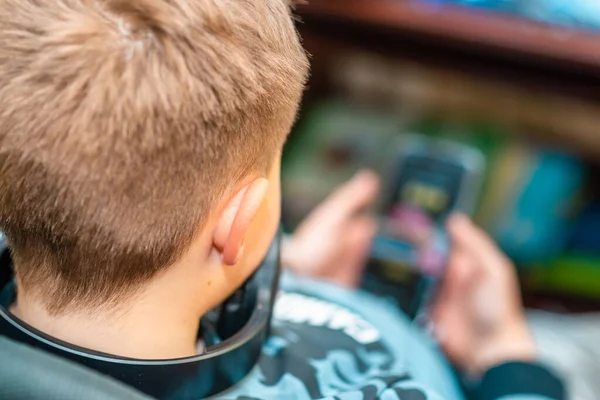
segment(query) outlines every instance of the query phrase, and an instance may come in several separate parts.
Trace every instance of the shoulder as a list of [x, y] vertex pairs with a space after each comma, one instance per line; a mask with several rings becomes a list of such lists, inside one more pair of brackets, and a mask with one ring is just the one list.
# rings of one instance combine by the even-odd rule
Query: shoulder
[[385, 341], [379, 326], [357, 310], [345, 306], [343, 301], [333, 301], [329, 298], [317, 297], [297, 287], [280, 292], [275, 306], [270, 337], [266, 342], [258, 365], [239, 386], [219, 397], [230, 399], [341, 399], [396, 399], [403, 392], [405, 398], [415, 400], [440, 398], [429, 388], [417, 382], [403, 356]]

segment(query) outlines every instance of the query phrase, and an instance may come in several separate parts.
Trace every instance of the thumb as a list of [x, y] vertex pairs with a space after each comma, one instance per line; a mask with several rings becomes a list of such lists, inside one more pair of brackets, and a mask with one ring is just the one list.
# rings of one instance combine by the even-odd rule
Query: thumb
[[444, 277], [439, 291], [434, 303], [434, 310], [433, 315], [436, 325], [444, 325], [447, 320], [451, 318], [457, 313], [465, 314], [469, 311], [464, 307], [468, 307], [468, 294], [472, 283], [476, 278], [476, 269], [473, 263], [472, 257], [466, 252], [459, 249], [454, 249], [449, 257]]
[[350, 180], [339, 187], [315, 210], [319, 217], [331, 221], [341, 221], [372, 205], [376, 200], [379, 190], [379, 177], [374, 173], [368, 170], [364, 170], [359, 172]]
[[510, 262], [493, 241], [484, 231], [471, 222], [469, 218], [460, 214], [455, 214], [448, 219], [447, 228], [454, 246], [469, 252], [477, 259], [480, 268], [490, 270], [502, 268], [502, 266], [510, 264]]
[[468, 253], [459, 249], [457, 249], [452, 251], [448, 260], [446, 269], [440, 292], [440, 296], [444, 296], [444, 299], [440, 298], [440, 300], [446, 300], [445, 303], [448, 304], [455, 303], [458, 299], [462, 299], [465, 295], [471, 283], [475, 278], [476, 271], [475, 270], [472, 258]]
[[344, 239], [342, 250], [345, 254], [341, 256], [341, 263], [338, 270], [340, 279], [338, 283], [347, 287], [356, 287], [359, 285], [370, 249], [372, 241], [376, 233], [377, 229], [376, 221], [372, 218], [365, 216], [354, 219], [345, 228], [346, 233]]

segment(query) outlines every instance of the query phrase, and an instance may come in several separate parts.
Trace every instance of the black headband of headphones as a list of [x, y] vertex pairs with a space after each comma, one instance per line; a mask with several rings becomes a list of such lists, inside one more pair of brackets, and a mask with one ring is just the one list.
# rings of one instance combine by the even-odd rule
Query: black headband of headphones
[[84, 365], [116, 379], [154, 397], [162, 399], [197, 399], [220, 393], [242, 380], [257, 362], [263, 343], [268, 336], [271, 316], [278, 285], [280, 265], [279, 258], [281, 231], [278, 232], [262, 264], [243, 286], [218, 308], [200, 320], [200, 331], [205, 344], [205, 351], [199, 355], [185, 358], [162, 360], [142, 360], [120, 357], [75, 346], [47, 335], [24, 323], [9, 312], [9, 307], [16, 296], [10, 256], [0, 238], [0, 326], [0, 334]]

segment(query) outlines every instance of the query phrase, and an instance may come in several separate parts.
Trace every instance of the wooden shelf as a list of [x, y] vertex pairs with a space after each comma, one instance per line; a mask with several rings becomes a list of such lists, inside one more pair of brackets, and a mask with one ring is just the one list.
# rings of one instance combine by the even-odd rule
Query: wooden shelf
[[433, 5], [424, 1], [402, 0], [311, 0], [308, 4], [298, 6], [297, 10], [300, 16], [307, 21], [314, 18], [325, 18], [331, 21], [345, 22], [419, 34], [514, 53], [591, 68], [595, 71], [600, 71], [600, 32], [577, 30], [552, 26], [513, 16], [482, 10], [453, 5]]

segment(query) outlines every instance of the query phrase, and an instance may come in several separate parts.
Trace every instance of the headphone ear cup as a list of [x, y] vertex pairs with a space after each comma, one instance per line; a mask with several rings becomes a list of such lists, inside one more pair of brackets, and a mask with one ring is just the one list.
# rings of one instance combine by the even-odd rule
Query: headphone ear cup
[[16, 289], [14, 275], [13, 277], [12, 261], [10, 253], [3, 236], [0, 231], [0, 305], [8, 308], [15, 299]]
[[251, 277], [222, 304], [216, 325], [216, 331], [221, 341], [225, 340], [240, 331], [244, 325], [248, 322], [254, 311], [257, 305], [259, 292], [266, 285], [270, 285], [271, 298], [269, 304], [269, 321], [271, 316], [277, 293], [280, 274], [280, 251], [283, 232], [281, 228], [279, 228], [263, 261], [260, 266]]
[[280, 226], [275, 239], [266, 258], [266, 262], [272, 263], [274, 270], [271, 277], [271, 296], [269, 304], [269, 324], [267, 328], [266, 337], [270, 336], [271, 320], [273, 316], [273, 312], [278, 295], [280, 285], [281, 267], [281, 252], [282, 242], [284, 239], [284, 235], [283, 228]]
[[217, 334], [221, 341], [228, 339], [241, 330], [241, 329], [249, 320], [256, 306], [257, 298], [257, 291], [255, 275], [252, 275], [245, 284], [233, 293], [223, 304], [220, 311], [217, 323]]
[[279, 275], [279, 244], [281, 232], [280, 230], [260, 267], [247, 281], [244, 285], [225, 301], [202, 318], [200, 333], [204, 342], [203, 350], [194, 356], [176, 360], [136, 360], [98, 352], [72, 345], [54, 338], [24, 323], [10, 313], [6, 306], [13, 302], [15, 291], [9, 251], [0, 249], [0, 279], [0, 287], [8, 300], [0, 304], [0, 335], [73, 361], [111, 377], [156, 398], [204, 398], [216, 395], [230, 388], [246, 376], [257, 363], [269, 331], [270, 321]]

